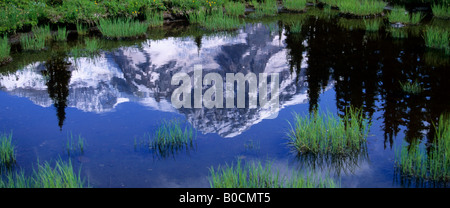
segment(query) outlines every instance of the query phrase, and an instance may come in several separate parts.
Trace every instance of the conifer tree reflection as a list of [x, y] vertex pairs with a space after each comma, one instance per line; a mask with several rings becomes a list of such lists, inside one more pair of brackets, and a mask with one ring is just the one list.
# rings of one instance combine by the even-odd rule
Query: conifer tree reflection
[[46, 78], [46, 83], [47, 89], [49, 96], [53, 101], [53, 103], [57, 111], [58, 122], [58, 126], [62, 129], [63, 124], [66, 117], [65, 109], [67, 106], [67, 98], [69, 94], [69, 87], [68, 87], [71, 76], [71, 71], [69, 71], [69, 67], [70, 63], [67, 62], [65, 55], [59, 54], [51, 57], [45, 64], [45, 70], [41, 71], [42, 75]]

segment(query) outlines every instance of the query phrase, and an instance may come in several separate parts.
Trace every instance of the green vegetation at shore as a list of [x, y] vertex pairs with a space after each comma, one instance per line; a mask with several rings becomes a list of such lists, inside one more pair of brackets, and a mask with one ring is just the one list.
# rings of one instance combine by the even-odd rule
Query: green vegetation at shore
[[450, 120], [448, 115], [441, 115], [435, 131], [435, 136], [432, 140], [431, 146], [427, 148], [420, 145], [419, 141], [415, 140], [408, 146], [401, 147], [396, 153], [396, 168], [399, 174], [403, 177], [407, 177], [422, 181], [444, 182], [445, 183], [449, 181], [450, 177], [450, 160], [448, 157], [450, 150]]
[[133, 38], [145, 35], [146, 31], [147, 31], [148, 25], [144, 23], [142, 23], [138, 21], [133, 21], [129, 19], [117, 19], [113, 20], [103, 19], [99, 21], [99, 23], [98, 27], [103, 36], [114, 39], [127, 38]]
[[10, 50], [11, 48], [9, 43], [8, 40], [7, 36], [4, 36], [0, 38], [0, 65], [2, 65], [2, 63], [10, 58]]
[[52, 166], [49, 162], [45, 162], [42, 164], [37, 164], [37, 169], [34, 169], [32, 175], [28, 176], [27, 177], [23, 171], [14, 172], [12, 171], [7, 172], [2, 176], [0, 176], [0, 188], [83, 188], [87, 187], [84, 180], [80, 177], [80, 170], [77, 174], [74, 170], [71, 161], [65, 162], [60, 159], [54, 162], [56, 163]]
[[8, 168], [12, 166], [15, 162], [16, 161], [15, 146], [12, 142], [12, 134], [0, 134], [0, 170], [4, 168], [2, 167]]
[[302, 175], [298, 173], [294, 173], [289, 177], [280, 175], [279, 171], [272, 168], [272, 164], [268, 163], [263, 166], [260, 162], [256, 163], [247, 163], [243, 166], [241, 160], [237, 160], [237, 164], [228, 165], [214, 169], [214, 167], [210, 167], [210, 187], [213, 188], [336, 188], [338, 186], [334, 180], [328, 177], [322, 177], [311, 174], [307, 175]]

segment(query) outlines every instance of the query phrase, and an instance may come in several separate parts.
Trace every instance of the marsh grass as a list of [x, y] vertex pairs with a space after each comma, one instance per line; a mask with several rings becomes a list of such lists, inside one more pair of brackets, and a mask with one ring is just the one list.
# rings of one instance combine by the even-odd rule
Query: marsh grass
[[388, 15], [388, 18], [389, 22], [394, 23], [413, 24], [419, 24], [422, 19], [423, 19], [423, 15], [419, 12], [415, 13], [411, 13], [407, 12], [405, 8], [401, 7], [394, 7], [390, 12]]
[[71, 161], [65, 162], [60, 159], [55, 162], [53, 167], [49, 162], [45, 162], [41, 165], [38, 161], [37, 169], [33, 169], [33, 173], [30, 177], [25, 176], [24, 171], [16, 172], [10, 172], [6, 173], [3, 177], [0, 177], [0, 187], [5, 188], [81, 188], [90, 187], [85, 185], [85, 181], [80, 176], [81, 169], [79, 170], [77, 175], [74, 171]]
[[438, 4], [434, 4], [433, 6], [432, 4], [432, 12], [435, 17], [445, 19], [450, 19], [450, 6], [446, 5], [448, 6]]
[[71, 132], [69, 136], [68, 134], [68, 137], [66, 141], [66, 151], [69, 156], [72, 154], [78, 154], [76, 153], [83, 154], [84, 152], [85, 144], [86, 142], [84, 138], [80, 135], [79, 135], [75, 138]]
[[382, 22], [379, 20], [368, 20], [364, 19], [364, 23], [366, 31], [372, 32], [376, 32], [377, 31], [381, 28]]
[[408, 23], [410, 22], [410, 18], [408, 13], [405, 8], [401, 7], [394, 7], [387, 16], [388, 16], [388, 18], [389, 22], [394, 23], [398, 22], [403, 23]]
[[220, 9], [215, 12], [214, 12], [210, 15], [206, 16], [206, 19], [202, 22], [200, 22], [200, 25], [205, 28], [209, 30], [216, 31], [224, 31], [237, 29], [242, 25], [238, 17], [229, 16], [224, 14], [222, 10], [223, 9]]
[[266, 163], [264, 168], [260, 162], [242, 165], [241, 160], [237, 160], [237, 164], [227, 165], [223, 167], [218, 166], [217, 170], [212, 167], [210, 169], [210, 187], [213, 188], [334, 188], [338, 186], [331, 178], [315, 176], [311, 174], [305, 176], [294, 172], [290, 177], [280, 175], [279, 171], [272, 170], [272, 163]]
[[85, 48], [88, 53], [93, 54], [97, 53], [101, 47], [99, 40], [95, 38], [87, 38], [86, 40], [85, 38], [85, 43], [86, 47]]
[[301, 11], [305, 9], [307, 1], [305, 0], [283, 0], [283, 6], [288, 10], [297, 11]]
[[41, 37], [45, 39], [51, 39], [52, 37], [52, 35], [49, 24], [44, 26], [38, 27], [34, 27], [32, 28], [32, 32], [35, 38], [36, 37]]
[[336, 2], [340, 12], [344, 14], [349, 14], [355, 16], [372, 16], [382, 14], [385, 6], [386, 6], [386, 3], [382, 1], [376, 0], [341, 0]]
[[12, 133], [10, 134], [0, 134], [0, 169], [7, 168], [7, 169], [14, 165], [14, 164], [16, 160], [15, 150], [15, 146], [12, 142]]
[[188, 16], [189, 22], [192, 23], [201, 23], [205, 21], [206, 19], [206, 11], [203, 9], [198, 9], [200, 10], [192, 11]]
[[45, 48], [45, 41], [47, 38], [47, 37], [46, 33], [42, 32], [37, 32], [39, 33], [33, 33], [33, 35], [23, 34], [25, 35], [20, 36], [20, 43], [22, 47], [23, 50], [28, 51], [37, 51], [41, 50]]
[[410, 24], [415, 24], [415, 25], [420, 23], [424, 17], [425, 16], [421, 14], [423, 13], [418, 12], [416, 13], [411, 14]]
[[302, 22], [298, 21], [294, 22], [292, 22], [288, 25], [290, 25], [290, 30], [288, 30], [292, 33], [300, 33], [302, 30], [302, 24], [303, 26]]
[[295, 122], [288, 133], [289, 143], [298, 154], [320, 154], [324, 155], [329, 154], [334, 156], [345, 157], [354, 155], [356, 153], [364, 151], [366, 147], [366, 142], [371, 124], [364, 116], [361, 111], [353, 108], [349, 108], [343, 117], [336, 116], [328, 112], [319, 114], [317, 111], [309, 115], [302, 115], [294, 114]]
[[189, 151], [189, 150], [194, 148], [194, 141], [196, 137], [196, 133], [192, 127], [186, 123], [184, 124], [175, 118], [171, 120], [163, 120], [153, 134], [144, 134], [143, 139], [137, 140], [135, 137], [134, 144], [135, 149], [142, 147], [146, 147], [154, 153], [159, 156], [163, 158], [173, 155], [183, 150]]
[[150, 11], [146, 13], [146, 20], [148, 24], [152, 27], [161, 26], [163, 26], [164, 20], [163, 14], [162, 12]]
[[265, 16], [273, 16], [277, 14], [278, 13], [278, 9], [277, 2], [274, 0], [264, 0], [263, 2], [259, 3], [255, 0], [253, 0], [252, 3], [255, 9], [255, 11], [256, 12], [252, 13], [251, 17], [256, 18], [262, 17]]
[[1, 38], [0, 39], [0, 66], [2, 62], [10, 58], [10, 50], [11, 48], [9, 43], [8, 42], [8, 38], [6, 35]]
[[436, 27], [427, 27], [424, 34], [425, 45], [430, 48], [441, 49], [445, 50], [446, 54], [450, 55], [449, 36], [449, 32]]
[[87, 27], [83, 25], [84, 24], [78, 22], [77, 24], [76, 22], [76, 27], [78, 35], [83, 36], [88, 34], [88, 31]]
[[450, 117], [447, 115], [440, 115], [438, 126], [435, 126], [436, 135], [431, 144], [427, 149], [424, 145], [420, 145], [417, 139], [412, 142], [409, 146], [404, 145], [399, 149], [396, 152], [395, 158], [396, 172], [403, 177], [407, 177], [419, 181], [429, 181], [441, 183], [445, 183], [449, 182], [450, 176], [450, 159], [447, 157], [450, 152]]
[[118, 18], [120, 19], [101, 19], [99, 22], [98, 27], [100, 31], [105, 37], [114, 39], [129, 38], [135, 38], [140, 37], [145, 35], [148, 27], [148, 24], [139, 22], [140, 21], [136, 21], [129, 19], [122, 19]]
[[68, 32], [66, 29], [66, 27], [60, 27], [62, 28], [58, 28], [57, 32], [54, 35], [54, 40], [59, 41], [65, 41], [67, 40]]
[[400, 86], [404, 92], [411, 94], [418, 94], [422, 92], [423, 90], [423, 89], [420, 84], [417, 80], [416, 80], [412, 82], [406, 81], [408, 82], [399, 82]]
[[227, 15], [234, 16], [236, 17], [241, 16], [245, 14], [245, 4], [240, 2], [229, 1], [224, 4], [224, 7]]

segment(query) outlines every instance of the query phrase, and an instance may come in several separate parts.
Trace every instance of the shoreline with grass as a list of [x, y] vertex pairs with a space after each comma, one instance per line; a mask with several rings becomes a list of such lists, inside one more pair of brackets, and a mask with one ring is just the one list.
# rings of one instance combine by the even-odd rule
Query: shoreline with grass
[[[66, 43], [69, 36], [94, 36], [114, 40], [129, 40], [146, 38], [149, 31], [178, 22], [188, 23], [213, 32], [236, 30], [246, 23], [247, 18], [254, 19], [273, 16], [285, 13], [305, 13], [311, 8], [316, 7], [325, 10], [335, 10], [342, 19], [363, 19], [367, 32], [377, 32], [382, 25], [381, 21], [373, 21], [374, 17], [386, 18], [391, 24], [418, 25], [429, 14], [436, 18], [445, 20], [450, 18], [449, 7], [444, 0], [426, 4], [428, 9], [414, 12], [412, 8], [406, 10], [404, 6], [396, 4], [390, 1], [374, 0], [347, 0], [343, 1], [331, 0], [318, 0], [314, 1], [302, 0], [237, 0], [199, 1], [178, 0], [172, 1], [164, 0], [144, 1], [131, 5], [130, 1], [100, 1], [78, 0], [71, 2], [50, 3], [42, 0], [30, 1], [24, 1], [19, 5], [4, 2], [0, 3], [0, 10], [5, 9], [2, 20], [0, 17], [0, 67], [12, 62], [11, 50], [13, 45], [20, 44], [21, 51], [37, 51], [47, 50], [47, 45], [52, 42]], [[445, 39], [445, 33], [438, 33], [444, 35], [436, 44], [429, 41], [436, 41], [427, 30], [426, 43], [429, 48], [442, 49], [450, 55], [450, 47]], [[291, 33], [301, 33], [301, 22], [292, 22]], [[394, 30], [393, 37], [404, 37]], [[28, 10], [35, 12], [31, 17]], [[32, 8], [30, 2], [34, 3]]]

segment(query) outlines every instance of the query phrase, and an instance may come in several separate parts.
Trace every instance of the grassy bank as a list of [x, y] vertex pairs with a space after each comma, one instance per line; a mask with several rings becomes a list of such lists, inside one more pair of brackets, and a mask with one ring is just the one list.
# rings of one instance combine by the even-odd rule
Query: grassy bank
[[7, 36], [4, 36], [0, 38], [0, 66], [4, 64], [3, 63], [10, 59], [10, 52], [11, 48], [9, 43], [8, 40]]
[[340, 12], [344, 14], [348, 14], [349, 15], [362, 17], [369, 16], [374, 16], [382, 14], [386, 4], [385, 2], [376, 0], [341, 0], [336, 2], [337, 7], [338, 7]]
[[130, 19], [103, 19], [99, 21], [99, 23], [98, 27], [103, 36], [113, 39], [130, 38], [136, 38], [145, 35], [148, 27], [148, 25], [144, 23], [138, 21], [134, 21]]

